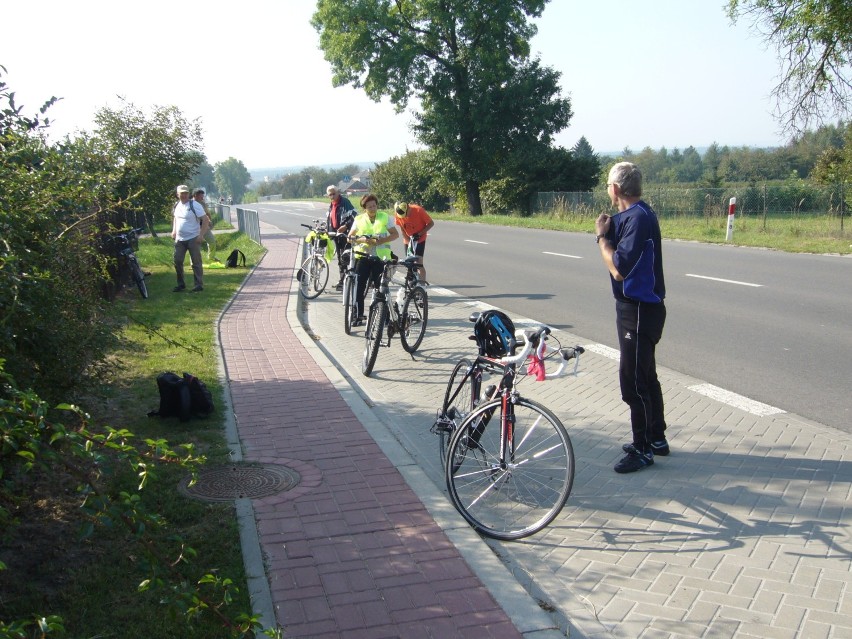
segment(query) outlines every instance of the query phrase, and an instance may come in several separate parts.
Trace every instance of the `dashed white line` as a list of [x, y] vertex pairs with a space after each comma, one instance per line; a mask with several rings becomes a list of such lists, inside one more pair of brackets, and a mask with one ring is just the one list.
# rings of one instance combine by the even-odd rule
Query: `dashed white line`
[[486, 245], [488, 244], [487, 242], [465, 239], [464, 241], [466, 242], [480, 244]]
[[565, 254], [558, 253], [546, 251], [541, 252], [546, 255], [551, 255], [560, 257], [564, 257], [574, 259], [582, 259], [582, 257], [580, 256]]
[[782, 409], [771, 406], [745, 397], [710, 384], [700, 384], [687, 387], [691, 390], [710, 398], [758, 416], [767, 416], [787, 412]]
[[726, 279], [713, 277], [687, 273], [686, 276], [691, 277], [733, 284], [752, 287], [761, 287], [764, 285], [753, 283], [745, 282]]

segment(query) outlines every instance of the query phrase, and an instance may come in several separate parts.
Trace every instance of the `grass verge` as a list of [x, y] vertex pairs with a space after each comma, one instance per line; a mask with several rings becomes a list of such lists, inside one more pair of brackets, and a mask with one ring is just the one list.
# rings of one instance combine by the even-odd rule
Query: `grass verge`
[[[172, 293], [175, 282], [171, 237], [141, 238], [137, 254], [147, 276], [149, 298], [143, 301], [134, 286], [127, 287], [116, 299], [128, 320], [123, 329], [122, 347], [112, 354], [113, 373], [79, 403], [92, 417], [92, 422], [130, 430], [138, 439], [166, 439], [172, 447], [191, 441], [211, 466], [229, 461], [224, 435], [223, 388], [219, 375], [216, 339], [217, 319], [248, 273], [248, 269], [205, 268], [203, 293]], [[3, 557], [10, 569], [0, 573], [0, 619], [23, 619], [33, 614], [61, 616], [67, 637], [165, 638], [214, 639], [238, 636], [213, 616], [205, 613], [189, 622], [184, 612], [192, 606], [167, 587], [139, 593], [138, 586], [151, 573], [144, 570], [144, 555], [136, 538], [122, 528], [97, 528], [93, 536], [81, 537], [80, 498], [70, 477], [41, 474], [33, 484], [30, 498], [17, 512], [18, 521], [3, 538]], [[176, 488], [186, 473], [177, 468], [164, 467], [141, 493], [141, 498], [169, 523], [165, 529], [154, 533], [157, 542], [169, 548], [187, 582], [194, 583], [207, 573], [232, 580], [239, 590], [230, 602], [223, 603], [221, 611], [232, 620], [241, 613], [251, 613], [234, 506], [207, 503], [185, 498]], [[146, 416], [160, 404], [155, 376], [166, 370], [192, 373], [207, 383], [217, 408], [211, 417], [183, 422]], [[258, 262], [265, 250], [240, 233], [217, 234], [217, 253], [222, 260], [235, 247], [245, 252], [249, 266]], [[114, 475], [108, 489], [116, 493], [136, 485], [137, 477], [129, 472]], [[185, 547], [175, 543], [176, 536], [183, 538]], [[193, 276], [187, 263], [188, 282]]]

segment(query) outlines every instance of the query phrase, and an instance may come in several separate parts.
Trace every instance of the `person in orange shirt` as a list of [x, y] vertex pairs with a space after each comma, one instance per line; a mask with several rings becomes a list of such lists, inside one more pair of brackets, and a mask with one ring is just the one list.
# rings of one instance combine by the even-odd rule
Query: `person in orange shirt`
[[423, 264], [427, 232], [434, 227], [434, 222], [424, 208], [418, 205], [404, 202], [396, 202], [394, 208], [396, 225], [401, 231], [407, 257], [410, 249], [420, 267], [418, 271], [421, 283], [428, 285], [425, 268]]

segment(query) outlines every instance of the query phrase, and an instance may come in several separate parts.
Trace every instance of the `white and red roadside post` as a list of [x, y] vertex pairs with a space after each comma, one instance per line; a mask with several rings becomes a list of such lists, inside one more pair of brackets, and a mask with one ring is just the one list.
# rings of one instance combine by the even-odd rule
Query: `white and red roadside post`
[[728, 215], [726, 238], [726, 241], [731, 242], [733, 235], [733, 227], [735, 215], [736, 203], [736, 197], [732, 197], [729, 202]]

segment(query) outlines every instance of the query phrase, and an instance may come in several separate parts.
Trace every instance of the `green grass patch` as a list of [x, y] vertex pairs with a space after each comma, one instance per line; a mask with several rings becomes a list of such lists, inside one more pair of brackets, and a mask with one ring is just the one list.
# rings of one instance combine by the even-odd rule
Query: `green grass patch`
[[[140, 239], [137, 254], [147, 277], [149, 299], [143, 300], [134, 285], [127, 286], [115, 299], [127, 316], [122, 347], [112, 354], [113, 374], [79, 403], [92, 417], [93, 423], [131, 430], [138, 438], [166, 439], [173, 449], [185, 442], [193, 442], [210, 465], [225, 464], [229, 458], [224, 433], [224, 380], [219, 379], [216, 339], [217, 319], [242, 282], [250, 269], [205, 268], [203, 293], [174, 293], [173, 240], [167, 235]], [[148, 575], [140, 542], [123, 527], [97, 528], [91, 537], [80, 538], [79, 498], [72, 479], [55, 475], [42, 475], [34, 482], [31, 500], [18, 510], [19, 525], [9, 529], [3, 545], [20, 548], [8, 570], [0, 573], [0, 619], [22, 619], [34, 614], [62, 616], [67, 637], [113, 637], [127, 639], [158, 637], [213, 639], [243, 636], [230, 631], [210, 613], [189, 622], [180, 611], [186, 604], [163, 606], [173, 595], [169, 588], [137, 593], [140, 582]], [[171, 559], [182, 556], [178, 535], [192, 551], [179, 563], [187, 581], [192, 584], [206, 574], [230, 578], [241, 591], [221, 609], [229, 618], [251, 613], [234, 505], [209, 504], [184, 497], [176, 488], [187, 473], [177, 466], [159, 468], [155, 479], [140, 494], [149, 509], [168, 521], [167, 529], [152, 532]], [[167, 370], [192, 373], [204, 381], [213, 394], [217, 409], [211, 417], [181, 423], [176, 419], [148, 418], [146, 414], [160, 405], [155, 376]], [[217, 234], [217, 253], [225, 256], [235, 247], [245, 252], [249, 268], [261, 258], [265, 250], [240, 233]], [[136, 485], [138, 478], [129, 471], [112, 477], [108, 490], [116, 492]], [[186, 273], [189, 283], [192, 277], [187, 256]]]

